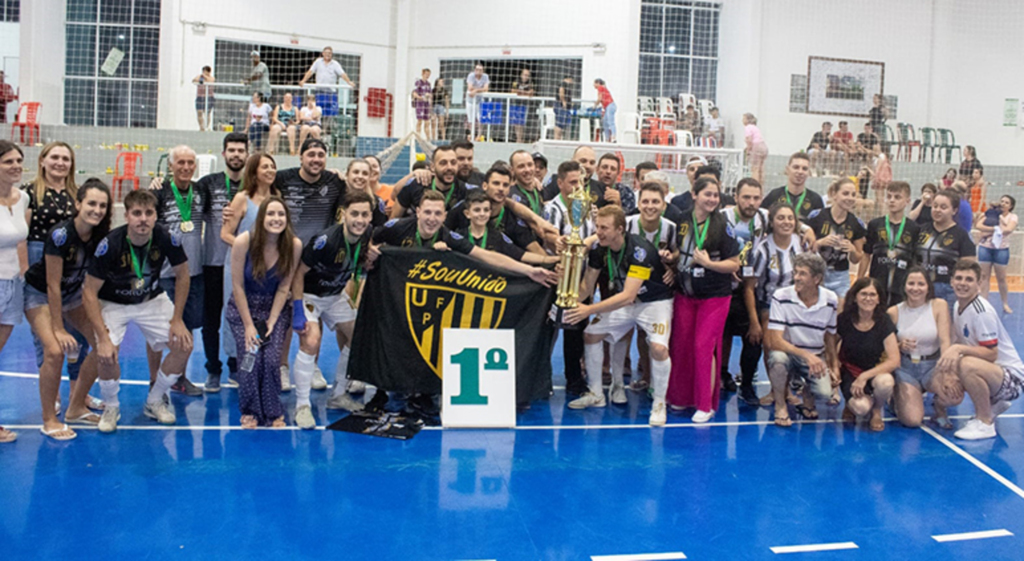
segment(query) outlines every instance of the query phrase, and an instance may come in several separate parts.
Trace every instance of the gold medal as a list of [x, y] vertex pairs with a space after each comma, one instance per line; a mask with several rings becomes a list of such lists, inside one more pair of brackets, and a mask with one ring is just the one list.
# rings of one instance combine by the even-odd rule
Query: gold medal
[[194, 227], [193, 222], [189, 220], [190, 221], [183, 221], [180, 225], [180, 230], [184, 233], [189, 233], [193, 231]]
[[145, 286], [145, 279], [143, 278], [138, 278], [133, 281], [133, 288], [136, 290], [140, 290], [144, 288]]
[[896, 258], [897, 252], [896, 250], [889, 250], [887, 253], [888, 256], [891, 260]]

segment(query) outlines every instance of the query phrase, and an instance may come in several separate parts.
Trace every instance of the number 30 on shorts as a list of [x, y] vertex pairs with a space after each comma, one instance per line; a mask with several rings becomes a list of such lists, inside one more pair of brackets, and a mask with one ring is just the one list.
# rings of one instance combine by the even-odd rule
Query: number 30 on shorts
[[667, 330], [667, 323], [656, 323], [651, 326], [651, 331], [653, 334], [662, 335], [666, 334]]

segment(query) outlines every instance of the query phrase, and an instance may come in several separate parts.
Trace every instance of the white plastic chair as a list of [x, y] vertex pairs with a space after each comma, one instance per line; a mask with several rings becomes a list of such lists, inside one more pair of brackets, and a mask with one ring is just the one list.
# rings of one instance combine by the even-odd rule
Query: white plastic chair
[[628, 112], [621, 112], [616, 119], [625, 124], [619, 127], [621, 132], [619, 134], [621, 142], [631, 144], [640, 144], [639, 117], [638, 113]]
[[196, 170], [193, 177], [193, 180], [198, 180], [199, 178], [217, 171], [218, 156], [211, 154], [196, 155]]
[[687, 130], [677, 130], [672, 132], [675, 136], [676, 146], [683, 146], [690, 147], [694, 146], [694, 140], [693, 136], [691, 132]]
[[658, 116], [653, 98], [645, 96], [638, 96], [637, 101], [640, 118], [642, 122], [649, 117], [655, 118]]
[[556, 121], [554, 108], [548, 107], [541, 107], [537, 110], [541, 125], [540, 136], [541, 139], [546, 139], [548, 138], [547, 134], [549, 131], [553, 133]]
[[710, 117], [711, 113], [710, 112], [711, 108], [714, 107], [714, 103], [709, 100], [699, 100], [698, 102], [699, 106], [698, 109], [702, 118]]
[[680, 112], [685, 112], [687, 105], [693, 105], [696, 109], [698, 106], [697, 101], [694, 95], [686, 93], [679, 93], [679, 101], [678, 108]]

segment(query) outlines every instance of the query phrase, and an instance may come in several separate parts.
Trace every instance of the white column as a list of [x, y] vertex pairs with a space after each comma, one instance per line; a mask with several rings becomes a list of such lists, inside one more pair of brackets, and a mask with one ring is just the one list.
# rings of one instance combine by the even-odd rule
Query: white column
[[22, 2], [20, 16], [20, 65], [19, 82], [21, 86], [20, 102], [33, 101], [42, 103], [39, 118], [40, 122], [46, 124], [63, 124], [63, 77], [65, 66], [65, 35], [64, 16], [66, 9], [64, 0], [53, 2]]

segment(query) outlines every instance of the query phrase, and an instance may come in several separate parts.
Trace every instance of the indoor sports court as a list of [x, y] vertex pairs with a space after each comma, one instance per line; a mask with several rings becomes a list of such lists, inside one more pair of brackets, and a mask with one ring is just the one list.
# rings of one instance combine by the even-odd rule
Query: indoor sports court
[[[375, 158], [380, 187], [418, 181], [413, 169], [433, 166], [434, 149], [468, 139], [473, 177], [514, 163], [516, 151], [525, 150], [559, 194], [560, 164], [575, 159], [581, 145], [618, 163], [612, 187], [640, 194], [640, 164], [654, 162], [668, 194], [679, 196], [695, 186], [691, 162], [715, 168], [722, 195], [738, 195], [742, 178], [757, 178], [765, 193], [789, 185], [793, 153], [808, 161], [805, 188], [823, 194], [849, 176], [859, 188], [853, 211], [862, 224], [887, 216], [886, 183], [907, 182], [912, 207], [962, 181], [974, 243], [983, 246], [986, 212], [1024, 196], [1024, 81], [1019, 72], [1024, 4], [1011, 0], [812, 1], [808, 0], [386, 1], [0, 0], [0, 140], [11, 140], [23, 156], [20, 174], [0, 157], [0, 207], [10, 174], [28, 197], [51, 142], [67, 143], [72, 184], [96, 177], [108, 187], [113, 228], [127, 223], [125, 197], [157, 180], [174, 182], [176, 147], [192, 148], [196, 175], [232, 173], [224, 137], [243, 132], [251, 155], [272, 154], [277, 170], [304, 168], [307, 139], [324, 150], [325, 169], [347, 174], [354, 161]], [[777, 426], [773, 405], [750, 405], [738, 392], [744, 336], [735, 336], [727, 361], [733, 392], [712, 371], [712, 386], [723, 388], [708, 421], [695, 421], [700, 408], [668, 406], [665, 426], [652, 426], [653, 386], [637, 385], [641, 350], [630, 331], [625, 404], [614, 403], [605, 359], [608, 405], [575, 410], [567, 405], [580, 395], [566, 378], [565, 330], [550, 344], [551, 395], [518, 404], [512, 428], [451, 428], [436, 421], [410, 424], [413, 395], [393, 389], [384, 413], [367, 421], [366, 435], [340, 429], [350, 412], [328, 407], [348, 354], [326, 329], [315, 360], [328, 386], [309, 392], [314, 428], [297, 427], [298, 391], [280, 392], [284, 426], [248, 429], [240, 389], [228, 384], [227, 338], [216, 336], [224, 366], [220, 392], [210, 393], [208, 340], [197, 327], [185, 373], [199, 395], [169, 392], [173, 425], [148, 417], [152, 399], [146, 337], [130, 326], [120, 346], [120, 418], [112, 434], [56, 416], [75, 436], [64, 441], [41, 415], [42, 352], [23, 313], [0, 348], [0, 430], [17, 434], [0, 445], [0, 559], [85, 559], [103, 555], [155, 559], [546, 560], [648, 561], [682, 559], [1021, 559], [1024, 540], [1024, 407], [1017, 401], [993, 418], [996, 437], [970, 441], [953, 435], [976, 416], [971, 396], [947, 411], [953, 429], [935, 423], [934, 394], [924, 396], [925, 421], [916, 429], [900, 424], [894, 400], [883, 406], [884, 431], [843, 420], [844, 404], [818, 403], [816, 420], [790, 406], [791, 427]], [[1010, 336], [996, 344], [1024, 349], [1024, 233], [1014, 224], [996, 244], [1009, 258], [982, 281], [990, 308]], [[23, 260], [7, 242], [5, 217], [0, 216], [0, 270]], [[762, 399], [773, 391], [764, 357], [759, 361], [752, 389]], [[59, 405], [69, 406], [69, 363], [60, 369]], [[283, 352], [293, 366], [301, 347], [298, 335]], [[316, 70], [334, 61], [339, 70], [328, 84]], [[353, 297], [361, 319], [380, 309]], [[378, 320], [404, 334], [405, 317]], [[518, 375], [547, 369], [518, 361]], [[368, 406], [378, 389], [351, 395]], [[563, 252], [537, 235], [546, 256]], [[364, 380], [353, 365], [347, 377]]]

